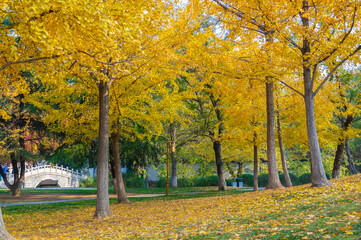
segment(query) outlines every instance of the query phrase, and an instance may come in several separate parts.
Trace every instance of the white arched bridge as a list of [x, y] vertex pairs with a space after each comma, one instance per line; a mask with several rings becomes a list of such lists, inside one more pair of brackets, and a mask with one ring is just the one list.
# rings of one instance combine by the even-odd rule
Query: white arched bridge
[[[81, 172], [75, 171], [71, 169], [61, 166], [53, 165], [39, 165], [41, 166], [31, 167], [26, 169], [25, 173], [25, 177], [24, 188], [35, 188], [39, 186], [43, 182], [49, 182], [58, 186], [62, 188], [67, 188], [71, 187], [75, 188], [79, 187], [81, 178], [82, 179], [88, 178], [86, 177], [88, 176]], [[9, 174], [8, 177], [9, 182], [12, 183], [13, 181], [13, 174]], [[0, 188], [4, 188], [6, 187], [2, 179], [0, 182]]]

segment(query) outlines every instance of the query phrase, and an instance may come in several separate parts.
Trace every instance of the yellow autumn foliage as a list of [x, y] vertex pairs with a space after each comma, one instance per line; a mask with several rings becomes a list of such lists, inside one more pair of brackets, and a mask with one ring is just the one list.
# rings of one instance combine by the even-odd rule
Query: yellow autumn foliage
[[[111, 217], [104, 219], [93, 219], [94, 207], [86, 207], [79, 209], [66, 209], [28, 214], [26, 212], [10, 216], [6, 214], [6, 207], [3, 208], [4, 220], [10, 233], [19, 239], [186, 239], [194, 237], [205, 238], [209, 236], [227, 236], [226, 239], [264, 239], [261, 237], [270, 236], [281, 232], [288, 231], [297, 239], [304, 237], [312, 238], [306, 230], [321, 221], [326, 227], [311, 234], [318, 234], [322, 238], [344, 239], [346, 235], [354, 235], [359, 234], [361, 230], [353, 229], [353, 225], [361, 222], [361, 212], [354, 211], [332, 212], [333, 207], [348, 203], [360, 206], [361, 202], [361, 174], [350, 177], [334, 180], [332, 187], [312, 188], [306, 185], [278, 190], [268, 190], [224, 196], [166, 201], [147, 201], [121, 205], [112, 205], [110, 210], [114, 213]], [[330, 233], [326, 226], [332, 226], [338, 230]], [[257, 230], [258, 235], [253, 237], [250, 233]], [[293, 232], [294, 228], [299, 230]]]

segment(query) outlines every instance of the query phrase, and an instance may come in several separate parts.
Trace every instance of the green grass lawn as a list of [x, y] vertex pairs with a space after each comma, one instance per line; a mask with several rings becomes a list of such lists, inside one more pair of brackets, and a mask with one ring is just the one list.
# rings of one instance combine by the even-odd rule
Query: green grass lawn
[[[227, 195], [238, 194], [243, 193], [237, 189], [231, 189], [224, 191], [218, 191], [217, 187], [193, 187], [189, 188], [179, 188], [169, 189], [169, 196], [149, 197], [133, 197], [128, 199], [132, 202], [155, 201], [165, 200], [166, 201], [170, 200], [185, 199], [207, 197]], [[11, 206], [3, 207], [3, 212], [6, 212], [8, 214], [20, 214], [23, 212], [32, 213], [39, 212], [50, 212], [54, 210], [65, 209], [75, 209], [93, 206], [95, 206], [96, 200], [86, 200], [82, 201], [66, 202], [45, 204], [35, 205], [29, 205]], [[33, 194], [40, 193], [53, 193], [86, 194], [96, 194], [96, 190], [60, 190], [38, 189], [24, 189], [23, 194], [24, 192]], [[127, 189], [127, 192], [130, 192], [140, 194], [165, 194], [166, 188], [154, 188], [148, 189], [134, 188], [132, 189]], [[111, 198], [110, 201], [111, 204], [116, 204], [118, 199]], [[9, 190], [2, 193], [0, 193], [0, 199], [2, 194], [10, 194]], [[18, 202], [15, 198], [13, 202]], [[110, 193], [114, 192], [111, 188]]]

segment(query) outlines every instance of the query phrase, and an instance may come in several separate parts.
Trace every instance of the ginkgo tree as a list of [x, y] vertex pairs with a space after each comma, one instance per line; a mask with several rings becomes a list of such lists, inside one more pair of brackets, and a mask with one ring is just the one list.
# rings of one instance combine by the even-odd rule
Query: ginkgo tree
[[[269, 1], [265, 2], [255, 1], [204, 1], [206, 6], [220, 6], [212, 13], [222, 18], [227, 18], [224, 22], [229, 23], [229, 30], [239, 30], [232, 24], [237, 22], [243, 28], [266, 33], [266, 41], [270, 47], [268, 51], [272, 57], [279, 55], [284, 58], [277, 58], [278, 69], [288, 69], [296, 74], [293, 80], [289, 82], [280, 80], [283, 84], [303, 98], [306, 111], [306, 117], [309, 149], [311, 153], [312, 185], [317, 186], [322, 186], [330, 184], [326, 177], [322, 162], [315, 121], [314, 100], [319, 91], [329, 80], [338, 68], [348, 60], [356, 60], [356, 56], [361, 48], [358, 39], [359, 31], [360, 3], [356, 1], [352, 2], [342, 0], [333, 2], [325, 1]], [[295, 81], [302, 81], [303, 90], [299, 90], [291, 85]], [[270, 69], [266, 75], [275, 76], [277, 68]], [[276, 40], [275, 44], [271, 44], [271, 39]], [[286, 56], [284, 49], [289, 49]]]
[[[53, 1], [50, 5], [46, 1], [36, 2], [29, 1], [20, 3], [16, 1], [10, 2], [8, 6], [12, 14], [11, 18], [20, 19], [23, 24], [16, 27], [20, 29], [27, 28], [32, 35], [32, 39], [37, 45], [38, 51], [51, 53], [65, 56], [49, 63], [48, 72], [54, 63], [61, 69], [79, 77], [85, 84], [96, 86], [99, 98], [99, 113], [98, 177], [97, 206], [95, 215], [99, 217], [106, 217], [110, 215], [108, 188], [108, 159], [109, 137], [109, 97], [112, 84], [128, 85], [132, 82], [143, 81], [151, 81], [156, 82], [161, 80], [151, 76], [143, 80], [143, 73], [147, 72], [161, 61], [166, 65], [167, 59], [163, 54], [167, 52], [163, 51], [168, 47], [170, 36], [173, 32], [169, 31], [170, 16], [175, 9], [171, 3], [155, 1], [128, 1], [121, 3], [114, 1], [96, 1], [86, 2], [80, 1]], [[55, 77], [50, 72], [48, 77]], [[26, 21], [22, 19], [31, 19], [31, 21]]]
[[[242, 3], [236, 3], [225, 1], [191, 1], [189, 5], [192, 10], [196, 12], [195, 15], [199, 14], [200, 9], [207, 9], [207, 14], [213, 16], [222, 23], [222, 28], [229, 32], [226, 37], [227, 40], [240, 48], [243, 44], [249, 51], [248, 54], [228, 60], [228, 65], [230, 61], [236, 66], [241, 62], [253, 57], [256, 58], [255, 54], [262, 59], [259, 63], [257, 72], [264, 81], [266, 89], [267, 108], [266, 112], [268, 117], [267, 124], [267, 145], [269, 180], [267, 188], [275, 188], [282, 187], [278, 174], [275, 147], [275, 120], [274, 107], [273, 84], [274, 81], [273, 74], [270, 69], [276, 72], [274, 55], [270, 54], [270, 48], [275, 42], [274, 30], [262, 21], [261, 16], [257, 16], [257, 12], [253, 12], [252, 7], [245, 7], [249, 12], [245, 13], [242, 9], [238, 9], [236, 5], [242, 6]], [[240, 73], [243, 69], [239, 69], [233, 72], [227, 74], [235, 76]], [[247, 40], [252, 47], [246, 47]], [[246, 2], [245, 6], [252, 4], [252, 2]], [[246, 73], [242, 73], [246, 76], [248, 72]]]

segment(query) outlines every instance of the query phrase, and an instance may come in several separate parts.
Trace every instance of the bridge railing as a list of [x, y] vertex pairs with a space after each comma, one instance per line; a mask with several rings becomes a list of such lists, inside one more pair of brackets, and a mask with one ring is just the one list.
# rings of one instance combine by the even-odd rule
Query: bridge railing
[[[56, 173], [65, 174], [74, 175], [79, 178], [82, 178], [86, 176], [84, 172], [82, 171], [74, 171], [73, 169], [69, 169], [67, 166], [66, 168], [61, 165], [62, 166], [48, 164], [44, 164], [44, 165], [33, 166], [31, 167], [27, 167], [25, 171], [25, 175], [30, 175], [37, 174], [43, 172], [52, 172]], [[13, 177], [13, 169], [9, 169], [10, 171], [6, 174], [8, 179], [12, 179]]]
[[[67, 173], [81, 177], [85, 176], [84, 175], [84, 173], [82, 171], [80, 172], [76, 170], [75, 172], [73, 169], [69, 169], [68, 167], [65, 168], [62, 166], [47, 164], [43, 165], [41, 165], [34, 167], [28, 168], [25, 170], [25, 174], [28, 173], [32, 174], [34, 172], [43, 172], [40, 170], [43, 170], [47, 172], [52, 172]], [[47, 168], [50, 171], [46, 171]]]

